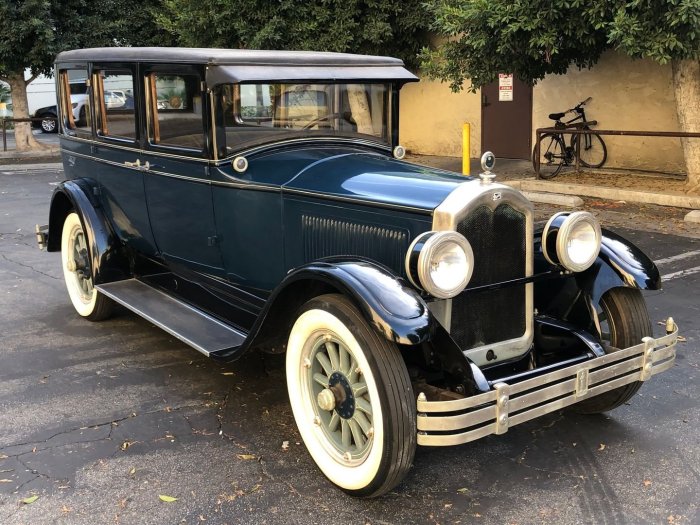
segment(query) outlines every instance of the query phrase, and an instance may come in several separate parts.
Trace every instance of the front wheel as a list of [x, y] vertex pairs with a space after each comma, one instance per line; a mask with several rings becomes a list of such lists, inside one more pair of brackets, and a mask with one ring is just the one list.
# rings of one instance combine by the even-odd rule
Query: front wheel
[[93, 285], [93, 274], [91, 266], [88, 240], [77, 212], [72, 212], [66, 218], [63, 226], [61, 246], [61, 257], [65, 283], [72, 303], [76, 311], [83, 317], [92, 321], [97, 321], [105, 319], [112, 315], [113, 301], [99, 292]]
[[579, 156], [580, 164], [585, 167], [594, 168], [599, 168], [603, 166], [607, 159], [607, 148], [601, 136], [595, 133], [580, 135], [574, 135], [571, 144], [574, 152], [576, 152], [576, 143], [580, 138], [581, 142]]
[[533, 151], [533, 167], [537, 175], [543, 179], [550, 179], [557, 175], [560, 171], [563, 165], [567, 162], [565, 145], [560, 135], [551, 133], [548, 133], [541, 136], [539, 144], [540, 148], [539, 157], [539, 171], [537, 163], [537, 147]]
[[286, 356], [287, 385], [294, 417], [303, 440], [310, 454], [325, 476], [336, 485], [354, 496], [372, 497], [387, 493], [403, 479], [412, 463], [416, 446], [416, 423], [415, 400], [407, 370], [397, 346], [375, 332], [347, 299], [339, 295], [324, 295], [306, 302], [291, 331]]
[[[652, 335], [652, 326], [644, 298], [640, 290], [631, 288], [613, 288], [603, 295], [600, 302], [600, 311], [598, 315], [600, 330], [600, 338], [609, 353], [642, 343], [642, 338]], [[631, 399], [641, 386], [642, 382], [636, 381], [583, 401], [574, 405], [574, 410], [580, 413], [588, 414], [605, 412], [614, 409]]]

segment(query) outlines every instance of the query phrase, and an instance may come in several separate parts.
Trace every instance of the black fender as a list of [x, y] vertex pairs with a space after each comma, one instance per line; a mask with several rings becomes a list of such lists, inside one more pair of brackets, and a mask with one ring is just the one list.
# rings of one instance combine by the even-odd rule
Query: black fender
[[97, 185], [88, 179], [73, 179], [59, 184], [53, 192], [50, 206], [47, 251], [60, 251], [62, 230], [65, 219], [70, 212], [74, 211], [79, 215], [83, 228], [87, 235], [90, 252], [90, 260], [94, 285], [123, 279], [129, 276], [129, 259], [126, 255], [122, 246], [102, 212], [99, 202], [96, 197]]
[[644, 290], [657, 290], [661, 288], [661, 279], [658, 269], [653, 261], [632, 242], [609, 230], [602, 229], [602, 240], [600, 253], [598, 258], [590, 268], [576, 275], [576, 279], [580, 289], [588, 295], [592, 304], [597, 305], [605, 292], [616, 287], [629, 287]]
[[[398, 344], [417, 345], [427, 341], [431, 336], [434, 320], [426, 304], [417, 291], [386, 268], [369, 260], [354, 258], [328, 258], [296, 268], [289, 273], [272, 293], [251, 331], [248, 346], [253, 347], [271, 338], [272, 333], [291, 326], [296, 319], [289, 318], [307, 301], [316, 296], [326, 293], [342, 293], [353, 302], [370, 325], [387, 339]], [[287, 319], [288, 326], [280, 326], [282, 319]]]
[[[580, 273], [556, 275], [551, 273], [551, 278], [535, 282], [535, 306], [539, 312], [560, 319], [568, 319], [587, 329], [594, 328], [597, 315], [597, 308], [603, 295], [609, 290], [618, 287], [628, 287], [644, 290], [657, 290], [662, 286], [659, 272], [652, 260], [630, 241], [606, 229], [602, 229], [601, 249], [598, 257], [591, 267]], [[541, 250], [541, 238], [535, 238], [535, 273], [549, 272], [554, 268], [545, 260]]]

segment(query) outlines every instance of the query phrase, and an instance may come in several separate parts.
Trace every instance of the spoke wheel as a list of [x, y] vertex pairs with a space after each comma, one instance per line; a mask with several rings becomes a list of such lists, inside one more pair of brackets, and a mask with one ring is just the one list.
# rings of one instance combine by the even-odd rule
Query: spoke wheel
[[371, 497], [385, 493], [401, 481], [411, 465], [416, 445], [415, 400], [406, 368], [398, 348], [370, 328], [356, 309], [343, 296], [327, 295], [309, 301], [303, 308], [290, 334], [286, 362], [287, 381], [291, 404], [296, 422], [309, 453], [325, 475], [339, 487], [356, 496]]
[[[652, 336], [652, 326], [641, 290], [629, 288], [613, 288], [604, 294], [601, 299], [598, 316], [599, 334], [601, 342], [608, 353], [636, 345], [642, 342], [642, 337]], [[612, 390], [573, 405], [573, 411], [587, 414], [605, 412], [618, 407], [631, 399], [641, 386], [643, 382], [635, 382]]]
[[593, 168], [599, 168], [603, 166], [607, 159], [607, 148], [601, 136], [594, 133], [586, 135], [574, 135], [572, 142], [572, 148], [576, 153], [576, 141], [581, 140], [581, 146], [579, 159], [581, 166]]
[[549, 179], [557, 175], [560, 171], [566, 160], [566, 155], [564, 145], [560, 135], [549, 133], [542, 136], [540, 140], [540, 162], [539, 171], [537, 171], [537, 147], [533, 151], [533, 167], [538, 176], [543, 179]]
[[108, 317], [111, 313], [113, 303], [96, 289], [93, 282], [93, 274], [90, 262], [90, 253], [87, 236], [77, 213], [71, 213], [66, 217], [62, 232], [61, 255], [64, 278], [71, 302], [78, 313], [87, 319], [96, 321]]

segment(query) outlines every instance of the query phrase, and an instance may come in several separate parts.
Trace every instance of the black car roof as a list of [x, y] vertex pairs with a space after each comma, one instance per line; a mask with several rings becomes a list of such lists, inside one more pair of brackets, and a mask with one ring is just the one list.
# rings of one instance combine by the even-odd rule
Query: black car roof
[[110, 47], [81, 49], [63, 52], [57, 56], [56, 63], [92, 61], [90, 62], [147, 62], [212, 65], [207, 73], [207, 81], [212, 85], [227, 82], [236, 82], [274, 80], [348, 80], [352, 79], [375, 80], [394, 80], [402, 83], [419, 80], [404, 68], [402, 60], [389, 57], [327, 52], [200, 48], [146, 47]]

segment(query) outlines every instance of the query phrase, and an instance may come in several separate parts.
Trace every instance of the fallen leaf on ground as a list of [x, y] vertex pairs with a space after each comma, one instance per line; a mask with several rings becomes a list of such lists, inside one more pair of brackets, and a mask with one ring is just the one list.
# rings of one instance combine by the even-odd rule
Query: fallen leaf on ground
[[134, 443], [129, 441], [125, 441], [120, 445], [120, 449], [123, 451], [127, 450], [127, 449]]
[[22, 503], [25, 504], [31, 504], [36, 501], [39, 497], [38, 495], [34, 495], [34, 496], [29, 497], [22, 500]]
[[606, 447], [606, 445], [602, 443], [599, 446], [598, 451], [603, 451]]
[[0, 479], [0, 483], [11, 483], [12, 481], [13, 480], [7, 479]]
[[172, 502], [177, 501], [178, 498], [172, 497], [173, 496], [163, 495], [162, 494], [158, 496], [160, 500], [166, 502]]
[[0, 454], [0, 459], [5, 459], [9, 457], [10, 456], [8, 456], [4, 454]]
[[468, 493], [469, 491], [469, 489], [465, 487], [457, 489], [458, 494], [459, 493]]
[[129, 470], [129, 474], [131, 475], [134, 475], [136, 471], [135, 467], [133, 467]]
[[256, 459], [256, 456], [251, 454], [237, 454], [237, 457], [242, 460], [252, 460]]
[[229, 376], [231, 376], [235, 374], [232, 372], [223, 372], [222, 375]]
[[647, 487], [648, 487], [652, 485], [652, 481], [648, 479], [645, 479], [643, 482], [644, 486]]
[[289, 441], [283, 441], [282, 444], [282, 450], [288, 450], [289, 446]]

